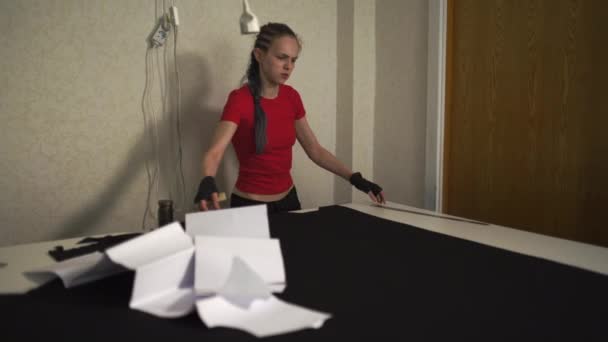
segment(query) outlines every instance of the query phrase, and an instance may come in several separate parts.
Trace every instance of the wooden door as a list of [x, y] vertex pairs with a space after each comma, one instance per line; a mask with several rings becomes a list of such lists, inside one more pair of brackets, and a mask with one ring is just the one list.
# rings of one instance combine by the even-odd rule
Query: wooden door
[[448, 22], [446, 112], [444, 168], [444, 211], [451, 214], [570, 239], [608, 246], [608, 71], [607, 67], [608, 17], [608, 0], [504, 0], [448, 0]]

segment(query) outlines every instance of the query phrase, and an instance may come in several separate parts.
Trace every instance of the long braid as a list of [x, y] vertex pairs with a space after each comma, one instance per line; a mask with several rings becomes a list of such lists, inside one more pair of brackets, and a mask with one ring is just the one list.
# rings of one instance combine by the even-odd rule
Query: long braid
[[[262, 89], [262, 84], [260, 74], [260, 67], [252, 50], [250, 58], [250, 63], [246, 73], [248, 86], [252, 95], [254, 103], [254, 133], [256, 148], [256, 154], [262, 154], [267, 143], [267, 136], [266, 132], [267, 124], [267, 117], [261, 105]], [[297, 36], [287, 25], [278, 23], [269, 23], [262, 26], [256, 38], [254, 48], [259, 48], [264, 51], [268, 51], [273, 40], [282, 36], [290, 36], [299, 41]]]
[[259, 65], [252, 52], [251, 63], [248, 72], [248, 85], [254, 100], [254, 119], [255, 125], [254, 132], [256, 148], [256, 154], [262, 154], [267, 143], [267, 139], [266, 128], [267, 124], [266, 115], [261, 106], [261, 81], [259, 73]]

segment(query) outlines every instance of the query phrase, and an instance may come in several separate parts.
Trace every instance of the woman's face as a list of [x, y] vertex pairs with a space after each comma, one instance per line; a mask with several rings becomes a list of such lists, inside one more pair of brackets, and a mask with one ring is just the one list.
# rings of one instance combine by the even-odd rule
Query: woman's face
[[274, 40], [267, 52], [257, 48], [255, 49], [254, 53], [259, 64], [262, 77], [271, 85], [276, 85], [285, 83], [290, 76], [295, 67], [295, 63], [298, 57], [300, 50], [300, 46], [295, 38], [288, 36], [284, 36]]

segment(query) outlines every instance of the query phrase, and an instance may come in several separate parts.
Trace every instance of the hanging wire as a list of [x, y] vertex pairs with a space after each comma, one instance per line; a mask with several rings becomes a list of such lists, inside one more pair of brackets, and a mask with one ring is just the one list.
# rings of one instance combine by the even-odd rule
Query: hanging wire
[[186, 209], [185, 208], [187, 201], [186, 196], [186, 192], [185, 179], [183, 169], [183, 156], [182, 139], [181, 116], [181, 85], [180, 78], [179, 65], [177, 55], [178, 31], [178, 27], [174, 25], [174, 52], [174, 65], [176, 78], [177, 98], [176, 100], [177, 104], [177, 114], [176, 116], [177, 120], [176, 124], [178, 144], [178, 163], [179, 179], [181, 180], [182, 194], [182, 209]]
[[[142, 97], [142, 111], [144, 119], [144, 149], [151, 145], [154, 150], [152, 154], [145, 150], [146, 155], [144, 159], [145, 166], [148, 183], [148, 188], [146, 200], [146, 206], [142, 220], [142, 230], [146, 230], [146, 220], [149, 215], [155, 220], [155, 216], [150, 209], [150, 203], [155, 183], [157, 187], [157, 198], [158, 196], [158, 174], [159, 170], [158, 155], [158, 138], [157, 119], [154, 112], [154, 108], [151, 97], [154, 81], [154, 74], [151, 70], [151, 62], [153, 61], [151, 52], [152, 48], [146, 49], [145, 72], [145, 85]], [[155, 167], [151, 170], [151, 165], [150, 156], [153, 155]], [[151, 144], [146, 143], [151, 141]]]
[[[157, 219], [152, 209], [151, 211], [154, 189], [156, 187], [156, 199], [160, 199], [160, 186], [161, 172], [160, 163], [161, 159], [159, 123], [165, 120], [172, 123], [170, 110], [168, 106], [170, 93], [169, 74], [171, 73], [169, 63], [167, 41], [162, 47], [162, 55], [158, 47], [150, 46], [146, 49], [145, 62], [145, 85], [141, 103], [144, 120], [144, 147], [152, 146], [153, 152], [146, 151], [145, 165], [148, 184], [144, 214], [142, 220], [142, 230], [146, 229], [147, 218]], [[168, 16], [166, 2], [162, 0], [162, 11], [160, 15], [158, 9], [160, 2], [157, 0], [155, 4], [155, 23], [162, 25], [164, 29], [169, 30], [173, 27], [173, 58], [176, 92], [176, 123], [177, 143], [176, 184], [178, 193], [181, 184], [182, 202], [176, 209], [185, 210], [187, 205], [185, 176], [183, 170], [183, 157], [181, 111], [181, 86], [180, 73], [177, 52], [178, 36], [178, 28]], [[155, 80], [154, 73], [157, 73], [161, 101], [159, 114], [155, 109], [153, 93]], [[166, 188], [170, 200], [175, 200], [173, 192], [174, 187], [169, 184]], [[170, 142], [167, 151], [171, 151], [174, 143]], [[154, 158], [154, 166], [152, 167], [150, 158]], [[175, 7], [175, 0], [170, 3]], [[168, 137], [173, 141], [171, 133]]]

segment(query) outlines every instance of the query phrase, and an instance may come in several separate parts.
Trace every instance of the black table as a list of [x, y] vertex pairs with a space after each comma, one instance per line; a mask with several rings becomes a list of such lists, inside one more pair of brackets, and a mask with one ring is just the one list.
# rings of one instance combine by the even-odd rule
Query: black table
[[[286, 270], [287, 290], [278, 297], [295, 304], [331, 313], [333, 317], [319, 330], [310, 329], [268, 338], [275, 341], [399, 340], [421, 341], [472, 340], [495, 341], [604, 341], [608, 340], [608, 276], [554, 262], [509, 251], [383, 219], [340, 206], [332, 206], [308, 213], [287, 213], [270, 216], [271, 235], [280, 239]], [[181, 319], [162, 319], [128, 309], [133, 273], [124, 274], [72, 289], [65, 289], [58, 280], [23, 295], [2, 295], [0, 301], [4, 341], [42, 339], [107, 341], [114, 339], [201, 341], [247, 341], [257, 339], [244, 332], [226, 328], [207, 329], [195, 313]]]

